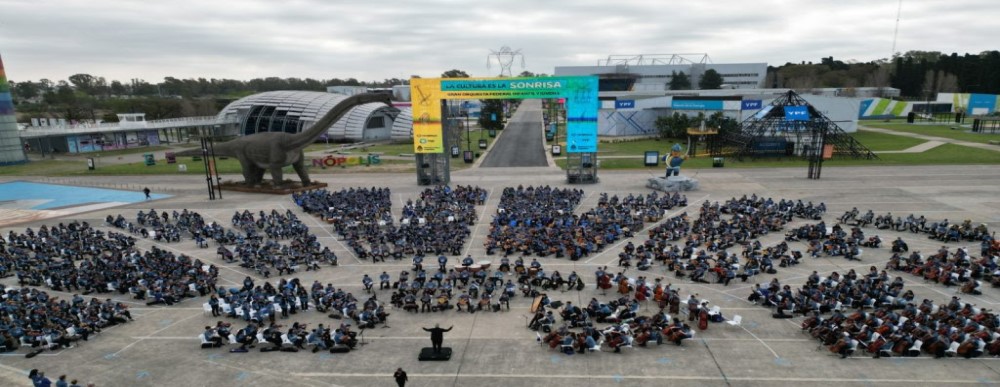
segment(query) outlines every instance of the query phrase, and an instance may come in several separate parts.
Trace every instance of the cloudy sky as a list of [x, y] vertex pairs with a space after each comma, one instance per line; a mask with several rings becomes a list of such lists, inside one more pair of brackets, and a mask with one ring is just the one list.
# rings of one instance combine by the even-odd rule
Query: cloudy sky
[[[549, 74], [558, 65], [592, 65], [611, 54], [708, 53], [713, 63], [764, 62], [774, 65], [819, 59], [831, 55], [838, 59], [866, 61], [890, 57], [898, 0], [682, 0], [575, 0], [429, 1], [407, 0], [356, 1], [334, 0], [130, 0], [0, 0], [0, 52], [11, 80], [64, 79], [78, 72], [120, 80], [139, 78], [158, 83], [166, 76], [246, 79], [269, 76], [327, 79], [335, 77], [373, 80], [414, 75], [433, 77], [456, 67], [476, 76], [496, 76], [499, 67], [486, 68], [489, 51], [508, 46], [523, 53], [526, 71]], [[1000, 15], [1000, 0], [903, 0], [896, 51], [920, 50], [965, 53], [999, 49], [995, 22]], [[513, 73], [522, 71], [518, 60]]]

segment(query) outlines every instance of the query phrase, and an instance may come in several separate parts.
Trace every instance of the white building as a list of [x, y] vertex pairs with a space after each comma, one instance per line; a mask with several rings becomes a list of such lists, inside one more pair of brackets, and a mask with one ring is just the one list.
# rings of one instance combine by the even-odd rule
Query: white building
[[[675, 55], [610, 56], [595, 66], [558, 66], [553, 73], [557, 76], [578, 76], [595, 75], [599, 77], [601, 108], [598, 115], [598, 133], [602, 136], [651, 136], [659, 134], [654, 122], [657, 118], [678, 112], [689, 115], [722, 113], [726, 116], [741, 121], [751, 116], [789, 89], [762, 89], [767, 70], [767, 63], [743, 63], [721, 64], [710, 63], [706, 54], [701, 56]], [[856, 132], [861, 98], [842, 96], [858, 93], [841, 93], [834, 89], [817, 89], [799, 93], [802, 97], [847, 132]], [[696, 86], [707, 69], [713, 69], [723, 77], [722, 89], [698, 90]], [[673, 74], [682, 72], [689, 76], [693, 90], [670, 90], [669, 85]], [[870, 90], [859, 90], [863, 95]]]
[[569, 76], [602, 75], [602, 90], [630, 91], [639, 93], [648, 92], [661, 92], [670, 90], [669, 85], [674, 73], [683, 73], [688, 76], [692, 87], [696, 89], [705, 71], [712, 69], [721, 75], [724, 89], [753, 89], [762, 87], [767, 73], [767, 63], [734, 63], [728, 64], [710, 63], [707, 54], [672, 54], [668, 55], [612, 55], [601, 61], [595, 66], [556, 66], [554, 72], [554, 76]]

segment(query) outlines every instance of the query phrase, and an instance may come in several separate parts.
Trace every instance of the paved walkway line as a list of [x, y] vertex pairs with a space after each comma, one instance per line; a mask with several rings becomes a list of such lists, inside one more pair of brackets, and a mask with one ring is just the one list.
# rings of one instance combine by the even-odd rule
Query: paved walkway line
[[945, 142], [937, 141], [928, 141], [909, 148], [901, 150], [889, 151], [876, 151], [873, 153], [880, 154], [887, 154], [910, 153], [921, 153], [945, 144]]
[[[539, 379], [551, 378], [556, 379], [595, 379], [615, 381], [626, 380], [682, 380], [705, 381], [721, 381], [725, 379], [720, 376], [682, 375], [633, 375], [621, 374], [617, 375], [565, 374], [458, 374], [436, 373], [408, 373], [408, 377], [435, 378], [459, 378], [488, 379], [496, 378]], [[817, 377], [813, 378], [793, 377], [754, 377], [729, 377], [728, 380], [733, 381], [762, 382], [788, 382], [851, 383], [906, 383], [965, 384], [984, 384], [983, 380], [929, 379], [877, 379], [855, 378], [831, 378]], [[361, 373], [309, 372], [294, 372], [289, 375], [301, 377], [358, 377], [362, 378], [379, 377], [387, 377], [388, 374]]]

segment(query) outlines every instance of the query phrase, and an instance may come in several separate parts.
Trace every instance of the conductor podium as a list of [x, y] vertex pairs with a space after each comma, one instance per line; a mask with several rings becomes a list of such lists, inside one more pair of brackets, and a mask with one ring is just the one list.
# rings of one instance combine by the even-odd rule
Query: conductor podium
[[425, 347], [421, 349], [418, 359], [420, 361], [446, 361], [450, 360], [452, 353], [452, 349], [449, 347], [442, 347], [440, 352], [435, 353], [432, 347]]

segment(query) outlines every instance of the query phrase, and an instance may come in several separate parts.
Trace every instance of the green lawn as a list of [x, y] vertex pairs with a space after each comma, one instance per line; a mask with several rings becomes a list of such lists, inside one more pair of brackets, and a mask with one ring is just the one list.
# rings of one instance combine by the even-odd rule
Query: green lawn
[[[401, 153], [413, 153], [413, 147], [411, 143], [379, 143], [366, 146], [349, 149], [343, 151], [344, 154], [356, 154], [379, 153], [396, 156]], [[307, 147], [305, 152], [313, 152], [317, 151], [332, 152], [338, 151], [342, 149], [341, 144], [314, 144]]]
[[[826, 161], [823, 165], [832, 166], [865, 166], [924, 165], [1000, 164], [1000, 152], [949, 144], [945, 144], [921, 153], [908, 153], [886, 154], [880, 155], [880, 160], [869, 160], [835, 159]], [[725, 168], [759, 168], [808, 166], [807, 162], [799, 158], [767, 159], [749, 160], [740, 161], [727, 157], [725, 161]], [[663, 162], [657, 167], [644, 167], [641, 155], [634, 158], [610, 158], [602, 159], [598, 157], [601, 169], [637, 169], [662, 170], [664, 166]], [[698, 157], [689, 159], [682, 165], [686, 169], [711, 168], [712, 157]], [[559, 156], [556, 164], [565, 169], [565, 156]]]
[[[379, 153], [389, 156], [396, 156], [400, 154], [414, 154], [414, 147], [412, 142], [403, 142], [401, 143], [381, 143], [345, 150], [344, 149], [343, 154], [356, 154]], [[477, 129], [469, 131], [468, 138], [466, 131], [462, 131], [458, 144], [463, 152], [471, 142], [472, 151], [481, 151], [478, 147], [478, 143], [481, 138], [487, 141], [488, 147], [496, 138], [490, 138], [487, 131], [481, 131]], [[312, 144], [306, 148], [306, 152], [326, 151], [329, 152], [336, 151], [341, 149], [341, 144]], [[497, 131], [498, 137], [502, 131]], [[467, 142], [467, 138], [472, 140]]]
[[[70, 154], [60, 154], [59, 157], [78, 157], [81, 159], [102, 157], [119, 156], [123, 155], [159, 152], [171, 149], [171, 147], [162, 145], [158, 146], [136, 147], [132, 148], [84, 153]], [[30, 154], [40, 156], [40, 152], [33, 152]]]
[[[167, 164], [162, 160], [158, 160], [156, 165], [148, 166], [141, 162], [103, 165], [99, 162], [94, 171], [88, 171], [85, 162], [46, 160], [31, 162], [23, 165], [0, 167], [0, 175], [9, 176], [61, 176], [94, 175], [109, 176], [182, 174], [193, 175], [199, 175], [204, 174], [204, 164], [202, 160], [195, 161], [188, 157], [180, 157], [177, 164]], [[358, 165], [351, 165], [343, 167], [329, 167], [325, 168], [309, 167], [310, 173], [319, 174], [336, 173], [360, 171], [395, 171], [406, 170], [406, 166], [413, 166], [413, 160], [388, 160], [382, 159], [379, 164], [370, 166]], [[217, 160], [217, 167], [220, 174], [241, 174], [241, 169], [236, 159]], [[178, 172], [178, 164], [185, 164], [188, 172]], [[294, 171], [290, 166], [283, 169], [287, 175], [294, 175]]]
[[611, 143], [607, 142], [602, 142], [598, 144], [598, 152], [599, 156], [604, 155], [624, 156], [633, 155], [638, 157], [643, 155], [645, 151], [659, 151], [661, 155], [669, 153], [670, 148], [675, 144], [681, 144], [686, 151], [688, 145], [686, 140], [666, 139], [645, 139], [633, 141]]
[[959, 130], [951, 130], [957, 125], [929, 125], [917, 124], [895, 123], [864, 123], [863, 126], [885, 129], [916, 134], [939, 137], [962, 141], [985, 143], [992, 140], [1000, 140], [1000, 134], [982, 134], [969, 132], [967, 128], [959, 127]]
[[86, 171], [87, 167], [85, 161], [39, 160], [41, 161], [32, 161], [26, 164], [0, 167], [0, 175], [5, 176], [42, 176], [63, 175], [70, 174], [77, 171]]
[[871, 132], [860, 131], [850, 135], [855, 139], [860, 142], [871, 150], [876, 152], [881, 151], [890, 151], [903, 150], [927, 142], [923, 140], [904, 136]]

